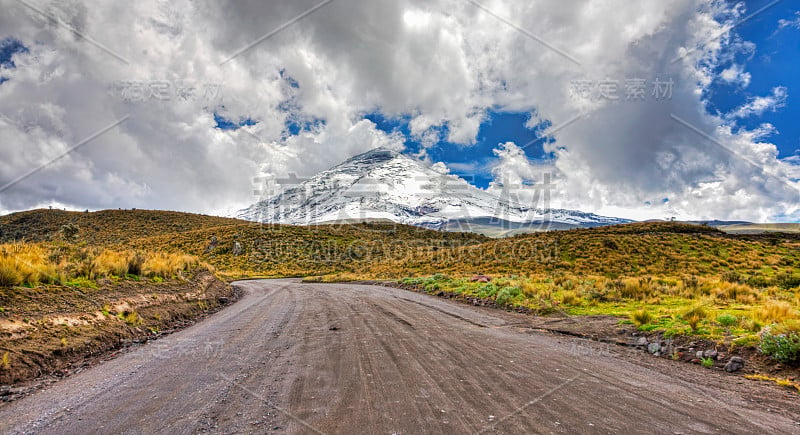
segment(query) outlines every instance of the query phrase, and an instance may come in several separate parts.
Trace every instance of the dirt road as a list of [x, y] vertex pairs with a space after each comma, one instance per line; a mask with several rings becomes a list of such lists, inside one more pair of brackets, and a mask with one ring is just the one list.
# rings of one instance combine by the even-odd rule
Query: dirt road
[[800, 433], [800, 413], [796, 398], [768, 386], [734, 376], [650, 357], [644, 354], [525, 328], [525, 317], [462, 305], [411, 292], [375, 286], [302, 284], [295, 280], [238, 282], [246, 293], [240, 301], [200, 323], [58, 383], [41, 392], [0, 407], [0, 433], [284, 433], [552, 433], [719, 433]]

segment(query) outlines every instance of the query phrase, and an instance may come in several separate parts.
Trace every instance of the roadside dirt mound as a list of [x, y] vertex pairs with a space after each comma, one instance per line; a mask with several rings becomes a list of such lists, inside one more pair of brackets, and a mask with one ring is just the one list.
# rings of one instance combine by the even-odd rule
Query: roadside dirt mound
[[63, 377], [108, 355], [115, 350], [156, 338], [193, 323], [198, 319], [236, 300], [239, 296], [231, 286], [219, 280], [207, 270], [200, 269], [183, 278], [160, 283], [127, 281], [102, 283], [97, 289], [61, 287], [4, 289], [0, 294], [0, 306], [4, 308], [0, 314], [0, 386], [0, 400], [8, 400], [36, 386], [22, 384], [41, 377]]

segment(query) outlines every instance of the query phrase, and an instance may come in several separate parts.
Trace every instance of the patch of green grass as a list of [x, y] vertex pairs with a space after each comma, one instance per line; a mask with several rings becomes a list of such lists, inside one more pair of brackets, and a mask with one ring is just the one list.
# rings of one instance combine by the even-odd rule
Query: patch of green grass
[[735, 316], [728, 314], [721, 314], [717, 316], [717, 323], [726, 328], [730, 328], [732, 326], [739, 323], [739, 319]]
[[65, 283], [66, 286], [78, 288], [86, 288], [97, 289], [98, 285], [96, 281], [83, 277], [77, 277], [73, 279], [66, 282]]
[[502, 288], [499, 290], [495, 299], [496, 303], [500, 305], [511, 305], [516, 301], [523, 291], [518, 287], [507, 286]]

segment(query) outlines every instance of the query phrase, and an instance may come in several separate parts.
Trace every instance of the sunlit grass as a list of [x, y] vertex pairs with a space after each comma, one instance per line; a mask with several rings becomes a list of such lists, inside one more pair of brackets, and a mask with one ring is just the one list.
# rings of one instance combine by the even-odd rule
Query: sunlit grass
[[187, 271], [199, 265], [199, 259], [195, 256], [179, 253], [157, 253], [128, 250], [116, 250], [77, 246], [65, 244], [44, 244], [15, 243], [0, 245], [0, 287], [26, 286], [35, 287], [44, 284], [60, 284], [75, 287], [97, 287], [96, 281], [101, 278], [112, 278], [117, 279], [129, 277], [138, 278], [139, 275], [169, 279], [182, 271]]
[[[415, 286], [430, 293], [445, 291], [467, 296], [494, 299], [500, 304], [527, 308], [536, 313], [545, 314], [555, 311], [561, 311], [571, 315], [599, 315], [620, 317], [620, 322], [629, 323], [644, 331], [661, 331], [665, 336], [694, 335], [741, 343], [756, 343], [763, 327], [772, 324], [781, 325], [798, 317], [798, 299], [794, 297], [795, 291], [772, 288], [757, 289], [745, 284], [732, 284], [719, 277], [699, 277], [685, 278], [649, 276], [611, 279], [601, 276], [583, 276], [558, 272], [548, 275], [494, 277], [491, 283], [472, 282], [468, 277], [452, 277], [444, 274], [402, 279], [401, 283]], [[519, 293], [503, 289], [520, 288]], [[497, 300], [503, 294], [502, 300]]]

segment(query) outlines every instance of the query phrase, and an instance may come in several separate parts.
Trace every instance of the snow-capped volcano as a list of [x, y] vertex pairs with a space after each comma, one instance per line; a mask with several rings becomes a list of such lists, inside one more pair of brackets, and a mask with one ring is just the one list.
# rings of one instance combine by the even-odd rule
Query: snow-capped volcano
[[297, 180], [292, 183], [280, 182], [283, 192], [259, 202], [238, 213], [239, 218], [258, 222], [303, 225], [347, 221], [386, 220], [406, 224], [445, 229], [469, 229], [469, 222], [480, 222], [481, 226], [505, 226], [509, 229], [517, 229], [527, 224], [545, 227], [553, 224], [555, 228], [605, 225], [629, 222], [623, 219], [604, 217], [577, 211], [526, 206], [473, 186], [457, 176], [443, 173], [399, 152], [383, 148], [377, 148], [352, 158], [307, 180]]

